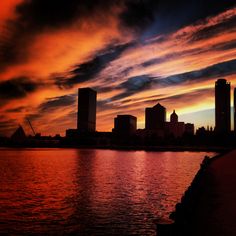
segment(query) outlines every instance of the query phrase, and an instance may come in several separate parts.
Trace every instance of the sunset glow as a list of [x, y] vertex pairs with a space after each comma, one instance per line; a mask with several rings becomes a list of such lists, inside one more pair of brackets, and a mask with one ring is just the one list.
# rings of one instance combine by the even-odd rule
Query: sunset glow
[[[131, 14], [131, 6], [124, 1], [112, 1], [104, 4], [102, 0], [90, 9], [73, 4], [64, 9], [66, 14], [60, 17], [62, 5], [54, 9], [55, 16], [50, 16], [48, 12], [52, 6], [45, 1], [7, 0], [0, 3], [0, 131], [0, 135], [10, 135], [20, 123], [30, 135], [30, 130], [25, 120], [28, 116], [38, 132], [47, 135], [53, 135], [57, 133], [64, 135], [67, 128], [76, 128], [77, 94], [77, 89], [83, 87], [90, 87], [98, 91], [97, 122], [97, 131], [112, 131], [114, 117], [118, 114], [130, 114], [138, 117], [138, 128], [144, 128], [144, 113], [145, 107], [154, 106], [158, 101], [167, 108], [168, 115], [175, 109], [181, 119], [187, 122], [196, 122], [196, 127], [207, 125], [214, 126], [214, 83], [219, 78], [224, 78], [230, 82], [232, 90], [236, 85], [236, 7], [232, 0], [225, 4], [219, 4], [218, 10], [203, 14], [197, 18], [188, 13], [193, 7], [190, 3], [186, 4], [185, 9], [175, 8], [176, 14], [170, 19], [165, 15], [166, 11], [162, 4], [153, 7], [153, 12], [147, 7], [147, 14], [138, 20], [134, 19], [136, 23], [127, 21], [124, 14]], [[181, 11], [186, 11], [186, 15], [190, 15], [188, 20], [181, 20]], [[201, 11], [200, 5], [193, 10]]]

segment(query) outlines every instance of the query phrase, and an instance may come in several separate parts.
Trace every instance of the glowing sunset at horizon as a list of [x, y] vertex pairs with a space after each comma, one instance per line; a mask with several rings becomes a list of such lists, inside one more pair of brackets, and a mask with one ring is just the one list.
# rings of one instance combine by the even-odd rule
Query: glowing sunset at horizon
[[215, 81], [220, 78], [224, 78], [231, 83], [231, 93], [236, 84], [236, 3], [232, 0], [216, 2], [212, 0], [189, 1], [183, 0], [177, 3], [162, 0], [156, 1], [152, 0], [140, 1], [130, 0], [110, 1], [96, 0], [92, 1], [70, 0], [51, 1], [43, 0], [5, 0], [0, 3], [0, 135], [10, 135], [20, 123], [30, 135], [30, 130], [26, 122], [26, 118], [30, 119], [37, 132], [47, 135], [59, 134], [64, 135], [66, 129], [76, 128], [77, 104], [77, 96], [78, 88], [90, 87], [97, 91], [98, 95], [97, 104], [97, 131], [112, 131], [114, 117], [118, 114], [130, 114], [138, 117], [138, 128], [144, 128], [144, 108], [153, 106], [158, 102], [165, 106], [169, 115], [175, 109], [181, 121], [194, 123], [195, 127], [206, 126], [214, 126], [214, 91]]

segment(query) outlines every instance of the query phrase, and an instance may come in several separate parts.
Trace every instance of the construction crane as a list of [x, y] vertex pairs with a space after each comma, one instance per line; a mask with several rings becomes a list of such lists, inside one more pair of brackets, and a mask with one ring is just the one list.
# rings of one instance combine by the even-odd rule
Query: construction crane
[[27, 117], [26, 120], [27, 120], [32, 131], [35, 137], [35, 134], [36, 136], [35, 130], [34, 130], [32, 125], [29, 119]]

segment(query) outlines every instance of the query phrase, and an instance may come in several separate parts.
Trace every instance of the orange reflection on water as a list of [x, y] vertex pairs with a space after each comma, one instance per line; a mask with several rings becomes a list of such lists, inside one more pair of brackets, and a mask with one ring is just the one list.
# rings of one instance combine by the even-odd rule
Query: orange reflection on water
[[167, 217], [181, 197], [184, 191], [194, 176], [205, 153], [175, 152], [116, 151], [111, 150], [67, 149], [0, 149], [0, 184], [1, 188], [0, 197], [0, 233], [17, 234], [24, 232], [24, 234], [58, 234], [62, 232], [66, 234], [99, 235], [154, 235], [155, 231], [154, 220]]

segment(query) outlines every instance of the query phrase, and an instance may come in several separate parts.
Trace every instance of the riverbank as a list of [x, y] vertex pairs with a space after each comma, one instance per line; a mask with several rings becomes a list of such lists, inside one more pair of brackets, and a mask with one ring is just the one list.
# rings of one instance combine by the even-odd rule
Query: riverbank
[[194, 236], [231, 236], [236, 235], [236, 226], [235, 222], [236, 214], [236, 188], [235, 190], [236, 182], [236, 150], [235, 150], [219, 155], [211, 159], [205, 158], [198, 173], [195, 177], [191, 185], [187, 190], [182, 198], [181, 203], [176, 204], [176, 211], [171, 214], [170, 217], [175, 223], [168, 225], [158, 225], [157, 231], [159, 230], [157, 235], [185, 236], [189, 235]]
[[61, 145], [57, 144], [49, 145], [42, 144], [44, 145], [8, 145], [0, 146], [0, 148], [63, 148], [70, 149], [68, 148], [83, 149], [94, 149], [111, 150], [115, 150], [136, 151], [156, 151], [163, 152], [167, 151], [176, 152], [182, 151], [203, 152], [209, 152], [224, 153], [233, 149], [232, 147], [212, 146], [175, 146], [171, 145], [165, 146], [131, 146], [111, 145]]

